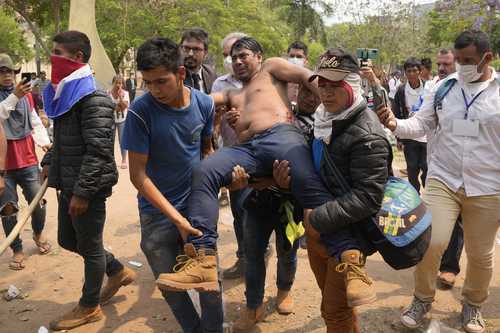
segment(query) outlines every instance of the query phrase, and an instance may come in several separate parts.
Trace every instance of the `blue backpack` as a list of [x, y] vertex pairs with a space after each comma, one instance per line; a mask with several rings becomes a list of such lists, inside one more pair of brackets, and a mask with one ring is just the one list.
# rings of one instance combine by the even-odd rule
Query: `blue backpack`
[[[457, 80], [456, 78], [452, 78], [443, 83], [437, 90], [435, 94], [434, 101], [434, 110], [436, 111], [441, 109], [443, 100], [453, 87], [456, 84]], [[500, 75], [496, 77], [496, 81], [500, 87]]]

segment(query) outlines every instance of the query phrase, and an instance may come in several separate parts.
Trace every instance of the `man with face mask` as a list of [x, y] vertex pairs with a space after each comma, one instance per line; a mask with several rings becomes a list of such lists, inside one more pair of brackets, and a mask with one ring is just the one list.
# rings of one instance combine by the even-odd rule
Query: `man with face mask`
[[[48, 177], [48, 185], [59, 191], [58, 226], [58, 242], [62, 248], [80, 255], [84, 261], [84, 283], [81, 297], [77, 306], [72, 310], [50, 323], [51, 330], [68, 330], [104, 318], [100, 305], [108, 302], [121, 286], [127, 285], [134, 281], [136, 273], [124, 266], [108, 251], [104, 250], [103, 241], [103, 231], [106, 218], [106, 200], [112, 193], [112, 187], [117, 183], [118, 175], [114, 155], [114, 104], [105, 92], [96, 90], [95, 80], [88, 62], [91, 55], [91, 46], [88, 37], [79, 31], [66, 31], [58, 34], [53, 38], [53, 48], [51, 58], [51, 84], [47, 86], [43, 94], [45, 109], [48, 117], [54, 121], [54, 140], [52, 149], [47, 152], [42, 161], [44, 179]], [[101, 290], [104, 274], [109, 277], [106, 286]]]
[[[300, 41], [296, 41], [291, 43], [287, 50], [287, 60], [291, 63], [301, 67], [307, 67], [308, 63], [308, 49], [307, 45]], [[299, 84], [289, 83], [288, 86], [288, 95], [289, 99], [294, 109], [296, 107], [299, 88]]]
[[488, 65], [493, 59], [488, 35], [478, 30], [466, 30], [458, 36], [454, 44], [457, 72], [442, 80], [431, 93], [426, 95], [420, 110], [414, 118], [403, 120], [396, 119], [390, 110], [382, 108], [378, 111], [380, 120], [399, 137], [410, 138], [433, 133], [427, 185], [423, 198], [430, 209], [433, 217], [431, 243], [422, 261], [416, 266], [414, 299], [410, 307], [401, 314], [401, 321], [406, 327], [413, 328], [420, 326], [434, 299], [437, 274], [441, 257], [448, 244], [458, 216], [462, 216], [467, 257], [467, 270], [463, 290], [462, 325], [467, 333], [485, 332], [485, 324], [480, 311], [481, 305], [486, 301], [493, 272], [495, 237], [500, 224], [500, 102], [498, 74]]

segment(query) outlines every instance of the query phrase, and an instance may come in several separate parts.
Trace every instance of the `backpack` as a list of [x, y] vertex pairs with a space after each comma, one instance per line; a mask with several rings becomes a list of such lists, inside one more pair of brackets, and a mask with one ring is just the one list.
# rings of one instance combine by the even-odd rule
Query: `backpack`
[[[442, 84], [437, 90], [434, 97], [434, 101], [433, 105], [434, 107], [434, 111], [437, 111], [442, 109], [442, 103], [445, 97], [450, 91], [453, 87], [456, 84], [457, 80], [456, 78], [451, 78]], [[500, 86], [500, 75], [497, 74], [496, 80], [498, 85]]]
[[[356, 227], [373, 248], [380, 253], [386, 263], [397, 270], [413, 267], [421, 261], [429, 246], [431, 237], [431, 214], [415, 189], [408, 181], [397, 177], [390, 176], [384, 188], [384, 196], [381, 208], [378, 213], [370, 217], [368, 223], [355, 223]], [[323, 155], [326, 165], [339, 182], [344, 193], [350, 192], [350, 186], [329, 156], [326, 144], [323, 141]]]

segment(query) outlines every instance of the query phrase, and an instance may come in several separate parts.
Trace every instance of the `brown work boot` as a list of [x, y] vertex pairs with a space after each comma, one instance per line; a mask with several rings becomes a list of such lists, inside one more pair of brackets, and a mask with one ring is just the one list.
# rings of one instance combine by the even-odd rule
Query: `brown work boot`
[[192, 289], [203, 292], [212, 291], [219, 291], [219, 287], [217, 271], [216, 251], [209, 249], [200, 249], [196, 250], [192, 244], [189, 243], [184, 245], [184, 250], [185, 254], [177, 256], [177, 263], [173, 269], [174, 273], [167, 273], [161, 274], [156, 281], [158, 288], [162, 290], [179, 291], [186, 291]]
[[55, 320], [50, 323], [50, 328], [55, 331], [64, 330], [69, 330], [83, 325], [101, 320], [103, 318], [103, 314], [99, 305], [95, 307], [85, 307], [78, 304], [73, 310], [59, 318]]
[[292, 313], [294, 304], [292, 296], [290, 291], [280, 290], [278, 288], [278, 292], [276, 302], [277, 312], [282, 315], [287, 315]]
[[131, 269], [127, 267], [123, 267], [121, 271], [114, 275], [108, 278], [107, 282], [104, 288], [101, 290], [100, 301], [101, 304], [105, 304], [110, 301], [110, 300], [118, 291], [122, 286], [126, 286], [130, 284], [134, 281], [136, 277], [136, 273]]
[[264, 307], [262, 304], [256, 309], [251, 309], [246, 307], [240, 311], [240, 316], [234, 323], [232, 328], [234, 332], [246, 332], [254, 328], [257, 323], [263, 320], [264, 316]]
[[346, 290], [348, 306], [353, 307], [359, 306], [371, 303], [376, 300], [376, 296], [372, 286], [372, 281], [368, 276], [364, 268], [365, 264], [365, 259], [359, 250], [346, 250], [341, 255], [341, 263], [337, 265], [336, 270], [340, 273], [345, 273]]

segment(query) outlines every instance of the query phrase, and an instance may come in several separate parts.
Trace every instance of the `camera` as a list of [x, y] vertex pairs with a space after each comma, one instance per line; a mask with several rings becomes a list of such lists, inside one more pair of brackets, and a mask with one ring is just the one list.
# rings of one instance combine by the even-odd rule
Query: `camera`
[[368, 59], [373, 60], [377, 58], [379, 53], [379, 49], [362, 48], [358, 48], [356, 53], [358, 58], [360, 62], [360, 67], [366, 67], [368, 64]]

